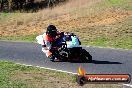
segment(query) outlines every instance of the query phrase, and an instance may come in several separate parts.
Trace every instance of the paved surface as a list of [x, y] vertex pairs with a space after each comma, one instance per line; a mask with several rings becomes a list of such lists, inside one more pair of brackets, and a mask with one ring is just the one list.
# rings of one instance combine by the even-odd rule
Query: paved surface
[[13, 61], [18, 63], [34, 65], [35, 66], [39, 66], [51, 68], [59, 70], [63, 70], [72, 72], [77, 73], [77, 70], [79, 66], [85, 67], [84, 68], [87, 72], [88, 73], [93, 73], [91, 74], [100, 73], [109, 73], [107, 74], [111, 73], [118, 74], [118, 73], [129, 74], [132, 76], [132, 50], [127, 50], [117, 49], [119, 50], [113, 49], [103, 48], [87, 47], [83, 47], [88, 51], [89, 51], [92, 56], [94, 61], [91, 63], [79, 63], [61, 62], [50, 62], [46, 57], [41, 51], [41, 46], [37, 44], [32, 43], [14, 42], [0, 41], [0, 59], [5, 60]]

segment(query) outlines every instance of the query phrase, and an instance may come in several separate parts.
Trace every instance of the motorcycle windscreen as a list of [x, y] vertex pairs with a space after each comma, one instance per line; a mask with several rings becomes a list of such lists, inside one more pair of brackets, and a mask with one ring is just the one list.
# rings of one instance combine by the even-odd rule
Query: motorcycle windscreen
[[71, 36], [72, 40], [73, 41], [69, 41], [65, 42], [67, 43], [67, 48], [80, 47], [80, 46], [77, 36]]

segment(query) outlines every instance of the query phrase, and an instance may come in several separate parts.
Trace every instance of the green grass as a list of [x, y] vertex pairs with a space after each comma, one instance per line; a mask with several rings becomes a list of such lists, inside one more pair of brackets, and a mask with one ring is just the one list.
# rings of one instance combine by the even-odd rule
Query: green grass
[[[115, 23], [107, 25], [104, 25], [92, 27], [86, 27], [86, 28], [81, 30], [81, 31], [85, 31], [85, 32], [81, 34], [83, 35], [88, 35], [84, 37], [81, 37], [82, 43], [85, 45], [97, 46], [108, 47], [119, 48], [128, 49], [132, 49], [132, 24], [131, 26], [132, 22], [132, 17], [128, 17], [128, 18], [123, 20], [120, 22]], [[79, 32], [80, 34], [80, 31]]]
[[[67, 88], [78, 88], [79, 86], [78, 84], [77, 86], [76, 80], [76, 76], [71, 74], [63, 73], [55, 71], [48, 70], [34, 67], [30, 66], [25, 66], [16, 64], [12, 62], [4, 61], [0, 61], [0, 88], [56, 88], [60, 87]], [[122, 88], [122, 85], [110, 84], [87, 84], [80, 88], [96, 88], [94, 87], [103, 88]]]
[[129, 0], [107, 0], [110, 4], [117, 5], [121, 5], [125, 3], [131, 1]]
[[107, 47], [116, 48], [128, 49], [132, 49], [132, 37], [116, 38], [118, 39], [114, 38], [115, 39], [110, 39], [106, 37], [102, 37], [98, 38], [94, 39], [96, 40], [83, 41], [82, 44], [84, 45], [97, 46]]
[[[42, 88], [42, 86], [40, 85], [46, 86], [44, 88], [48, 86], [50, 87], [48, 88], [52, 88], [53, 86], [57, 86], [57, 84], [55, 85], [52, 79], [50, 81], [49, 77], [52, 77], [54, 79], [59, 78], [57, 79], [61, 79], [65, 77], [66, 77], [65, 80], [67, 80], [71, 82], [75, 83], [75, 78], [74, 76], [69, 74], [69, 75], [65, 73], [62, 73], [48, 70], [36, 68], [35, 67], [27, 66], [19, 65], [12, 62], [2, 61], [0, 61], [0, 88]], [[24, 76], [21, 76], [22, 75]]]
[[0, 88], [25, 88], [29, 87], [30, 88], [30, 86], [25, 82], [21, 80], [15, 80], [11, 79], [11, 77], [13, 73], [13, 71], [18, 70], [25, 70], [23, 69], [27, 70], [30, 68], [25, 68], [22, 66], [17, 65], [11, 62], [1, 61], [0, 62]]
[[98, 4], [98, 5], [101, 9], [101, 7], [105, 8], [103, 7], [109, 8], [107, 7], [114, 8], [118, 8], [126, 10], [132, 10], [132, 1], [130, 0], [105, 0]]
[[11, 17], [19, 16], [20, 13], [9, 13], [4, 12], [0, 13], [0, 22], [8, 21]]
[[11, 14], [9, 13], [0, 13], [0, 21], [3, 22], [7, 19], [6, 18]]
[[3, 18], [7, 17], [7, 15], [8, 17], [10, 13], [0, 13], [0, 19]]
[[19, 36], [10, 36], [4, 37], [0, 37], [0, 40], [4, 40], [13, 41], [17, 41], [30, 42], [35, 42], [36, 40], [36, 38], [37, 34], [33, 34], [35, 35], [31, 35]]

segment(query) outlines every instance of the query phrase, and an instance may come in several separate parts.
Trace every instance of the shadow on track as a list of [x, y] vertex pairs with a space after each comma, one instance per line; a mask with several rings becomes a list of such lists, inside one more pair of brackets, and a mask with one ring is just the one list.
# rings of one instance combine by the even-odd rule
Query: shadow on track
[[59, 62], [63, 62], [76, 63], [87, 63], [92, 64], [90, 63], [95, 64], [123, 64], [121, 62], [117, 62], [107, 61], [93, 60], [93, 61], [89, 63], [90, 62], [85, 62], [73, 61], [56, 61]]
[[123, 64], [119, 62], [106, 61], [93, 60], [92, 63], [95, 64]]

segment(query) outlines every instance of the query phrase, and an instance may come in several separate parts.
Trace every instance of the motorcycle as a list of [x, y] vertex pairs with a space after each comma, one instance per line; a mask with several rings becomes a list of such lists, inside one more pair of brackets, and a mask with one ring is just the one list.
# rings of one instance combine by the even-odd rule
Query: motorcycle
[[89, 52], [88, 52], [80, 46], [80, 42], [76, 35], [72, 34], [66, 34], [64, 35], [59, 37], [54, 44], [51, 45], [53, 45], [52, 49], [52, 53], [55, 57], [59, 59], [59, 61], [65, 61], [72, 62], [76, 61], [79, 62], [77, 61], [82, 62], [88, 62], [88, 63], [92, 62], [92, 57]]

